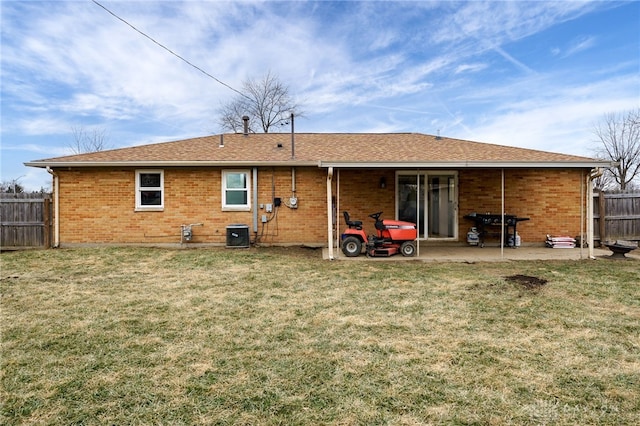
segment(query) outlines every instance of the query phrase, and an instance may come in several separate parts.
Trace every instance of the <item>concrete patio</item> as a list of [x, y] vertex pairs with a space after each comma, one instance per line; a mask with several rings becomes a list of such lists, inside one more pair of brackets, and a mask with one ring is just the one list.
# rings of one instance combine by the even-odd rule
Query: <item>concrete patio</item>
[[[434, 262], [462, 262], [467, 263], [530, 260], [589, 260], [589, 252], [588, 248], [555, 249], [542, 246], [524, 246], [516, 248], [506, 247], [502, 249], [498, 246], [487, 246], [483, 247], [460, 245], [435, 245], [421, 243], [417, 257], [404, 257], [400, 254], [389, 257], [380, 257], [370, 258], [363, 254], [357, 257], [346, 257], [339, 248], [334, 248], [334, 260], [365, 261], [411, 261]], [[627, 254], [625, 259], [611, 259], [612, 252], [605, 247], [601, 248], [594, 248], [594, 259], [614, 262], [627, 261], [640, 261], [640, 249], [634, 250]], [[329, 259], [329, 249], [323, 248], [323, 259]]]

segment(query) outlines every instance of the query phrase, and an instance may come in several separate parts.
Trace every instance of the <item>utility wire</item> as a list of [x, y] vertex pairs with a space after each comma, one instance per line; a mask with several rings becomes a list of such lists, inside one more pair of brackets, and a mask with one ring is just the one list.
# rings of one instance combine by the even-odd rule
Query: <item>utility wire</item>
[[191, 62], [173, 51], [153, 38], [137, 28], [122, 18], [117, 15], [106, 7], [95, 0], [90, 0], [95, 4], [103, 9], [108, 13], [151, 41], [168, 52], [186, 63], [217, 82], [222, 85], [244, 97], [251, 100], [248, 96], [236, 89], [225, 83], [201, 68]]

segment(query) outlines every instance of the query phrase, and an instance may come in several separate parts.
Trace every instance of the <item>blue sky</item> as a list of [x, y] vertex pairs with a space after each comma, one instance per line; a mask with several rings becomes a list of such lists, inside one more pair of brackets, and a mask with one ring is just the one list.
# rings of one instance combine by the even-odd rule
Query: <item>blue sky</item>
[[[439, 2], [328, 2], [109, 1], [99, 1], [111, 11], [226, 84], [239, 90], [245, 78], [260, 78], [270, 71], [286, 84], [298, 102], [304, 105], [305, 117], [296, 120], [296, 132], [416, 132], [572, 154], [591, 156], [595, 145], [592, 127], [607, 113], [625, 111], [640, 107], [640, 2], [587, 1]], [[43, 170], [23, 166], [22, 162], [70, 154], [74, 128], [105, 131], [108, 146], [117, 148], [218, 133], [217, 109], [236, 94], [156, 45], [90, 1], [1, 1], [1, 7], [1, 180], [5, 182], [17, 179], [28, 191], [50, 186], [50, 176]]]

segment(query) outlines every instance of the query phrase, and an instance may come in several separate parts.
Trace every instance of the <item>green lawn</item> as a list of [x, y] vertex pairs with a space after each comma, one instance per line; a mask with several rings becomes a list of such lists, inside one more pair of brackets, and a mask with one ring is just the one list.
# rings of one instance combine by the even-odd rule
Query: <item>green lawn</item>
[[[453, 263], [323, 261], [319, 251], [297, 248], [170, 250], [166, 249], [110, 248], [1, 253], [1, 424], [127, 424], [342, 425], [493, 424], [606, 425], [637, 424], [640, 418], [640, 261], [629, 260], [498, 262], [469, 264]], [[510, 280], [516, 274], [547, 280], [542, 284]]]

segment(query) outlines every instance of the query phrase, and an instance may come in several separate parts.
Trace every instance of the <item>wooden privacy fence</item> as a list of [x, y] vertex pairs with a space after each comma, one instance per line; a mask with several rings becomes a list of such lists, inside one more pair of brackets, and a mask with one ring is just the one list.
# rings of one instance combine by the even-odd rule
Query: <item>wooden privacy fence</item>
[[599, 192], [594, 194], [594, 240], [602, 242], [619, 240], [640, 241], [640, 192], [613, 192], [611, 193]]
[[0, 249], [9, 250], [27, 248], [51, 248], [52, 222], [51, 199], [45, 197], [49, 194], [0, 194]]

